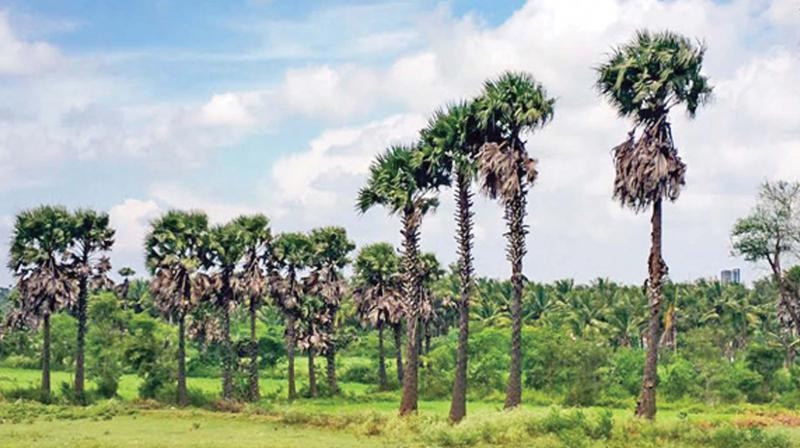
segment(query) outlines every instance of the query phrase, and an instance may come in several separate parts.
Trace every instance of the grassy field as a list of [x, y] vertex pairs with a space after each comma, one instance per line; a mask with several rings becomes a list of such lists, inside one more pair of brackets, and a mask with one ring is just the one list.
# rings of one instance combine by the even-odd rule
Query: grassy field
[[[376, 400], [370, 398], [365, 384], [343, 384], [351, 399], [298, 400], [292, 403], [276, 400], [219, 411], [203, 409], [177, 409], [148, 402], [135, 402], [137, 378], [127, 375], [122, 382], [120, 399], [102, 401], [90, 406], [46, 405], [24, 401], [0, 400], [0, 447], [307, 447], [466, 447], [470, 446], [635, 447], [660, 446], [683, 447], [740, 447], [759, 446], [775, 448], [800, 446], [800, 413], [747, 406], [742, 407], [708, 408], [670, 404], [660, 411], [656, 425], [632, 419], [630, 409], [587, 408], [579, 410], [527, 405], [511, 413], [501, 411], [501, 402], [471, 402], [469, 418], [455, 428], [446, 422], [449, 403], [445, 401], [421, 401], [419, 416], [405, 419], [396, 418], [397, 402], [393, 395]], [[0, 368], [0, 392], [38, 385], [39, 372], [33, 370]], [[191, 378], [188, 385], [212, 393], [219, 389], [218, 379]], [[261, 383], [265, 391], [276, 391], [284, 385], [284, 381], [265, 379]], [[53, 372], [53, 385], [70, 380], [69, 373]]]

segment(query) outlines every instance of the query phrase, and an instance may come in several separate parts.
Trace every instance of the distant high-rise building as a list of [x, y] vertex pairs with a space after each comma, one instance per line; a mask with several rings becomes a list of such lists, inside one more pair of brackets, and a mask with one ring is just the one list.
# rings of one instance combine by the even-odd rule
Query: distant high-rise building
[[738, 268], [734, 268], [729, 270], [722, 270], [720, 274], [720, 280], [722, 284], [740, 284], [741, 280], [740, 269]]

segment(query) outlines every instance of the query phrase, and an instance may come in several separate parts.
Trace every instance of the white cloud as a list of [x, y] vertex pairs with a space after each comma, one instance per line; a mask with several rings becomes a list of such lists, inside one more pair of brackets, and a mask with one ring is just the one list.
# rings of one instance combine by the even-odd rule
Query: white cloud
[[12, 29], [8, 13], [0, 9], [0, 76], [23, 75], [38, 73], [51, 68], [57, 64], [61, 57], [57, 49], [45, 42], [28, 42], [16, 37]]

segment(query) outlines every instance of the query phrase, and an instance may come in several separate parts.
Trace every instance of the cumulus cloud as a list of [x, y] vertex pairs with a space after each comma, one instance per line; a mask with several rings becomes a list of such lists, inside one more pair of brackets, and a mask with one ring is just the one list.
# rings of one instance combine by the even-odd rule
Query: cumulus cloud
[[59, 62], [61, 55], [55, 47], [45, 42], [29, 42], [18, 38], [12, 30], [8, 12], [0, 10], [0, 76], [26, 75], [38, 73], [53, 67]]

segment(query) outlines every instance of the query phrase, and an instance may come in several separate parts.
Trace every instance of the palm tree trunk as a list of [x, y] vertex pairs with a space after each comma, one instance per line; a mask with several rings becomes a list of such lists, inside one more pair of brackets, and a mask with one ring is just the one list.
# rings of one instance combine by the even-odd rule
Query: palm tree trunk
[[405, 299], [408, 303], [407, 326], [406, 368], [403, 379], [402, 397], [399, 412], [401, 416], [415, 413], [418, 408], [418, 383], [419, 349], [420, 338], [418, 333], [419, 317], [417, 312], [421, 294], [421, 287], [418, 274], [419, 232], [419, 218], [414, 210], [407, 209], [403, 217], [404, 256], [403, 261], [403, 286]]
[[331, 341], [325, 351], [326, 361], [326, 370], [328, 387], [330, 394], [335, 395], [339, 393], [339, 391], [336, 374], [336, 363], [335, 358], [336, 354], [335, 335], [335, 324], [336, 310], [331, 310], [331, 319], [328, 323], [328, 333], [331, 337]]
[[[511, 306], [512, 331], [511, 336], [511, 361], [504, 408], [509, 410], [521, 404], [521, 335], [522, 319], [521, 306], [523, 287], [522, 262], [526, 252], [525, 245], [526, 230], [524, 225], [525, 207], [525, 190], [521, 189], [506, 208], [506, 218], [508, 225], [508, 258], [512, 266], [511, 284], [513, 288]], [[520, 184], [524, 183], [520, 178]]]
[[50, 316], [49, 312], [45, 312], [43, 319], [43, 336], [42, 359], [41, 368], [42, 366], [42, 371], [41, 390], [44, 398], [49, 399], [51, 392], [50, 369], [50, 353], [51, 339]]
[[288, 396], [289, 400], [294, 400], [297, 396], [295, 377], [295, 320], [292, 315], [287, 316], [286, 340], [287, 348], [288, 370]]
[[314, 398], [318, 397], [318, 391], [316, 379], [314, 350], [310, 346], [307, 352], [308, 360], [309, 391], [310, 398]]
[[256, 334], [256, 312], [257, 310], [255, 297], [251, 297], [249, 305], [250, 333], [250, 344], [249, 348], [250, 352], [249, 381], [249, 397], [251, 401], [257, 401], [259, 397], [258, 358], [258, 342]]
[[222, 393], [222, 398], [225, 400], [231, 400], [233, 395], [233, 381], [232, 377], [233, 361], [233, 354], [230, 330], [230, 314], [229, 309], [226, 305], [222, 311], [222, 325], [224, 350], [223, 359], [223, 370]]
[[85, 396], [85, 339], [87, 331], [87, 282], [85, 277], [81, 277], [79, 285], [79, 291], [77, 303], [77, 336], [75, 364], [74, 392], [76, 399], [80, 402], [84, 402]]
[[398, 383], [402, 384], [403, 382], [404, 373], [402, 353], [402, 327], [400, 323], [396, 323], [398, 324], [393, 325], [394, 341], [395, 348], [396, 366], [396, 371], [397, 375]]
[[662, 199], [657, 199], [653, 204], [653, 209], [651, 221], [651, 249], [648, 262], [649, 270], [648, 288], [650, 315], [647, 351], [643, 375], [641, 395], [636, 410], [636, 416], [653, 420], [656, 413], [656, 394], [658, 347], [660, 324], [662, 281], [667, 269], [666, 265], [662, 257]]
[[388, 383], [386, 371], [384, 343], [383, 324], [379, 322], [378, 327], [378, 333], [379, 367], [378, 371], [379, 381], [379, 388], [382, 392], [388, 390]]
[[456, 423], [461, 421], [466, 415], [466, 404], [467, 382], [469, 321], [469, 301], [472, 284], [473, 263], [472, 254], [472, 196], [469, 186], [469, 179], [459, 172], [456, 179], [457, 187], [456, 195], [458, 230], [456, 238], [458, 244], [460, 288], [459, 287], [460, 300], [458, 304], [459, 320], [459, 332], [456, 359], [456, 369], [449, 417], [451, 422]]
[[185, 313], [180, 314], [179, 321], [178, 367], [178, 376], [177, 380], [178, 396], [178, 406], [186, 406], [188, 403], [188, 398], [186, 382], [185, 344]]

